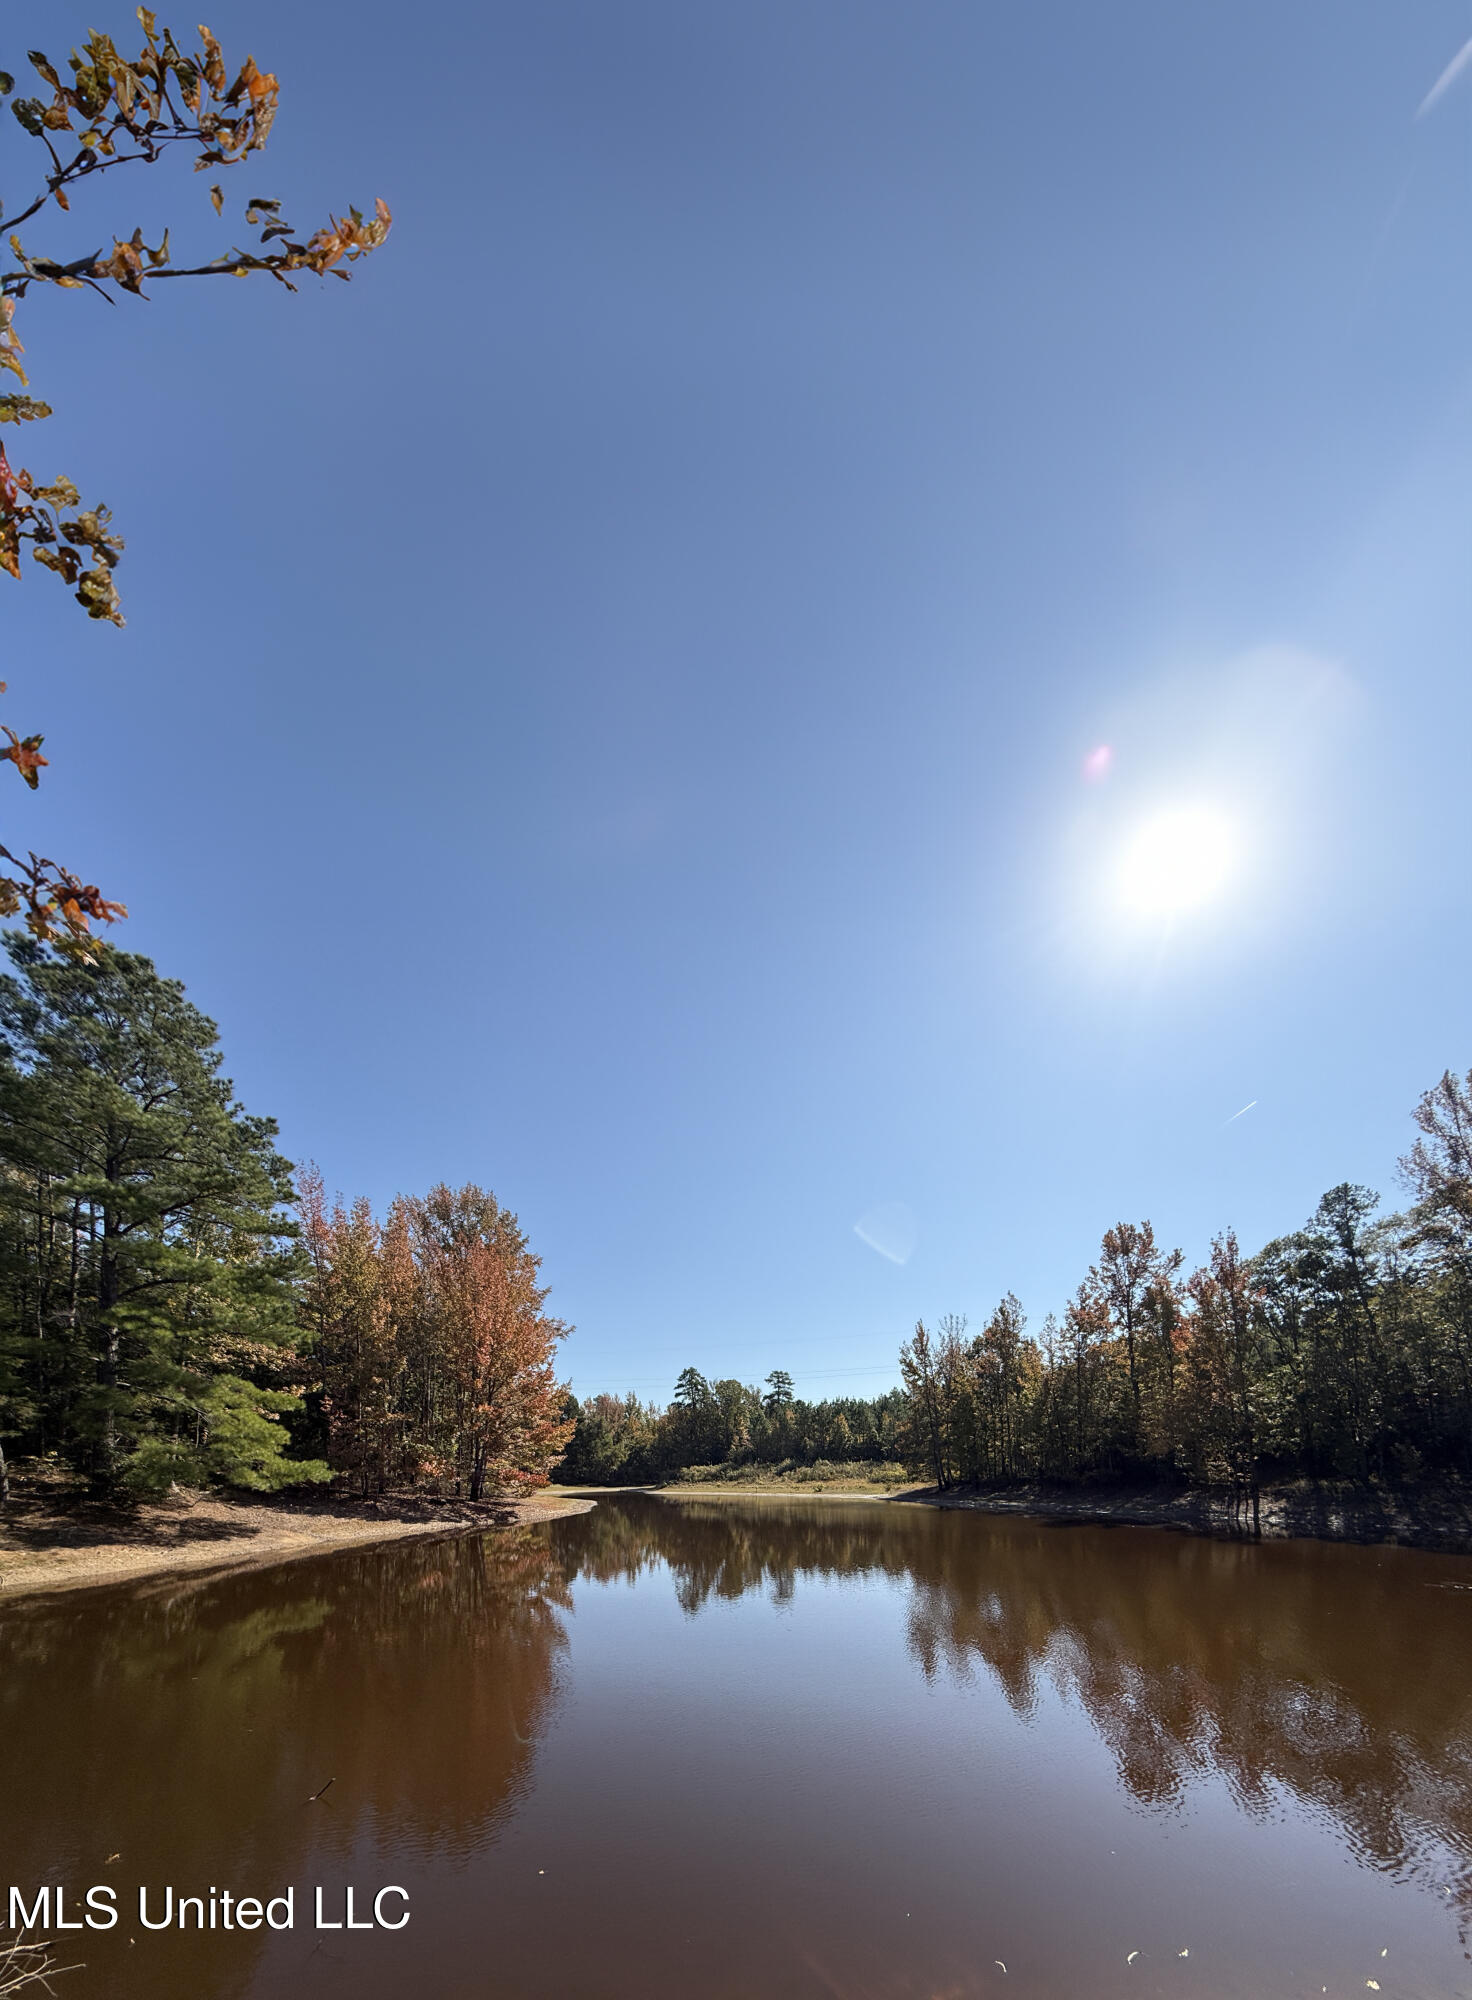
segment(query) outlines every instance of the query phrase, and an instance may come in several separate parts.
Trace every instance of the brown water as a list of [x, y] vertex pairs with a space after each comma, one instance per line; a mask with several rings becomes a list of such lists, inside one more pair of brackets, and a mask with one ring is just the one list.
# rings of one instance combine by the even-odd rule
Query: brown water
[[[118, 1928], [69, 1934], [63, 2000], [347, 2000], [546, 1996], [546, 2000], [929, 2000], [1264, 1996], [1472, 1996], [1472, 1560], [1388, 1549], [1218, 1543], [1160, 1532], [825, 1501], [674, 1502], [625, 1495], [578, 1519], [471, 1540], [391, 1546], [210, 1582], [129, 1587], [7, 1607], [0, 1635], [0, 1889], [63, 1883], [73, 1906], [91, 1884], [117, 1885]], [[136, 1919], [140, 1883], [159, 1917], [163, 1893], [273, 1897], [295, 1889], [292, 1931], [145, 1931]], [[406, 1930], [315, 1930], [313, 1889], [338, 1920], [349, 1883], [361, 1918], [384, 1884], [409, 1892]]]

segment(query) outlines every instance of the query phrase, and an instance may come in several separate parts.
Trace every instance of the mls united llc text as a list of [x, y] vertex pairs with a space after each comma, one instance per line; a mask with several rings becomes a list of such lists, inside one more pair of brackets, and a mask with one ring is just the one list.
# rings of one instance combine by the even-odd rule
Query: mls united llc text
[[[296, 1887], [289, 1887], [273, 1896], [246, 1896], [211, 1886], [207, 1892], [184, 1895], [170, 1885], [156, 1888], [140, 1885], [136, 1892], [138, 1923], [146, 1930], [186, 1929], [211, 1930], [291, 1930], [297, 1927]], [[114, 1928], [119, 1920], [119, 1891], [110, 1885], [95, 1885], [74, 1894], [61, 1885], [23, 1890], [11, 1884], [8, 1890], [8, 1929], [22, 1933]], [[325, 1930], [401, 1930], [410, 1922], [409, 1893], [397, 1884], [364, 1890], [347, 1884], [333, 1889], [315, 1885], [304, 1894], [303, 1927]], [[305, 1895], [310, 1894], [312, 1918], [308, 1921]]]

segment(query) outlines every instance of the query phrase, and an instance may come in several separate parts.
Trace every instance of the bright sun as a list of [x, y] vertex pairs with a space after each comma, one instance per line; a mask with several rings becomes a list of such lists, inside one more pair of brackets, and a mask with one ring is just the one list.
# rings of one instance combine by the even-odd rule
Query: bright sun
[[1119, 865], [1118, 884], [1122, 900], [1140, 915], [1169, 916], [1183, 913], [1209, 902], [1231, 877], [1237, 858], [1237, 843], [1230, 822], [1209, 807], [1184, 807], [1161, 812], [1144, 823], [1127, 843]]

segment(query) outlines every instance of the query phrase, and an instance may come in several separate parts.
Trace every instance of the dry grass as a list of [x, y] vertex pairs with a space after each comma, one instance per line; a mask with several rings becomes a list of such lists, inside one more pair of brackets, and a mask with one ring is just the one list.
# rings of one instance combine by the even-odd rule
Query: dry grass
[[914, 1475], [899, 1465], [880, 1461], [818, 1461], [810, 1465], [785, 1461], [775, 1465], [745, 1464], [688, 1467], [681, 1471], [673, 1485], [786, 1493], [843, 1492], [891, 1494], [915, 1485]]
[[679, 1494], [696, 1491], [704, 1493], [810, 1495], [814, 1493], [845, 1493], [883, 1497], [905, 1492], [917, 1485], [913, 1474], [894, 1464], [874, 1461], [820, 1461], [809, 1466], [789, 1460], [774, 1464], [688, 1466], [667, 1480], [605, 1487], [592, 1483], [549, 1487], [547, 1497], [644, 1491]]

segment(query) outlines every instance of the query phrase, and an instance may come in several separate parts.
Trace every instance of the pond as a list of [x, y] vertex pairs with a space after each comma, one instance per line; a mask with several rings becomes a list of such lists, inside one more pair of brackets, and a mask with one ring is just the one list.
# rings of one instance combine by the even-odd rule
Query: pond
[[[1168, 1533], [839, 1500], [682, 1501], [632, 1494], [602, 1498], [592, 1514], [482, 1537], [387, 1546], [232, 1577], [134, 1586], [8, 1606], [0, 1634], [1, 1890], [62, 1884], [73, 1921], [89, 1887], [116, 1889], [117, 1927], [64, 1933], [62, 2000], [326, 1999], [536, 2000], [1075, 2000], [1075, 1996], [1313, 1996], [1472, 1995], [1472, 1558], [1302, 1542], [1251, 1546]], [[216, 1929], [142, 1927], [138, 1887], [159, 1920], [166, 1890], [215, 1908]], [[291, 1894], [292, 1928], [224, 1928], [224, 1893], [263, 1905]]]

